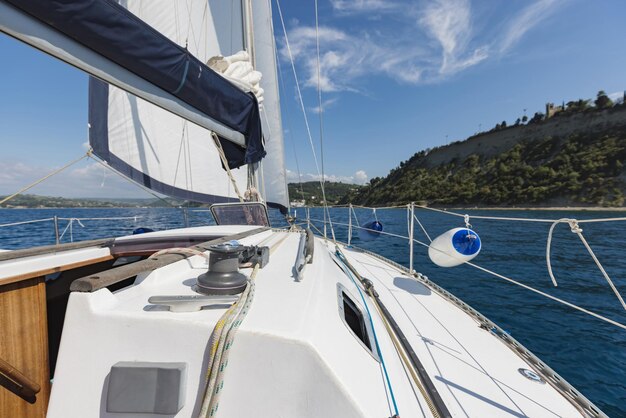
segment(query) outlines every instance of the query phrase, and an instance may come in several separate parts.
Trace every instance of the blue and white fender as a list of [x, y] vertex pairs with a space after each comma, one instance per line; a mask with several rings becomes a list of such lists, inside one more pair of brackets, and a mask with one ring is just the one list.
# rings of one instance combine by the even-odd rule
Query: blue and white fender
[[429, 257], [435, 264], [441, 267], [452, 267], [457, 266], [476, 257], [481, 249], [481, 241], [477, 233], [470, 229], [466, 228], [454, 228], [435, 238], [431, 243], [428, 250]]

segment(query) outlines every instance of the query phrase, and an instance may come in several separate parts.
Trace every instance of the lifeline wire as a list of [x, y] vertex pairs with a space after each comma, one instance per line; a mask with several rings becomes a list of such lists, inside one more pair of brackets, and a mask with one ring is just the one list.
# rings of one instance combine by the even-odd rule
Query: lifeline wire
[[[606, 317], [556, 297], [515, 280], [473, 263], [469, 261], [462, 261], [463, 263], [482, 271], [517, 285], [540, 295], [592, 316], [626, 330], [626, 325], [610, 319]], [[430, 245], [414, 239], [413, 241], [423, 246], [428, 247], [445, 254], [448, 255], [445, 251], [432, 247]]]
[[557, 282], [552, 270], [551, 264], [550, 253], [553, 231], [557, 224], [566, 222], [568, 223], [572, 232], [578, 235], [583, 244], [601, 272], [624, 309], [626, 310], [626, 304], [604, 268], [597, 258], [595, 254], [582, 234], [583, 229], [579, 227], [577, 220], [573, 219], [564, 218], [554, 222], [551, 226], [549, 231], [547, 244], [546, 247], [546, 258], [549, 275], [555, 287], [557, 286]]
[[[486, 268], [480, 266], [469, 261], [459, 260], [463, 263], [489, 274], [531, 291], [552, 300], [589, 315], [613, 325], [626, 330], [626, 325], [584, 308], [544, 292], [522, 283], [516, 280], [500, 274]], [[434, 250], [450, 256], [451, 255], [442, 250], [432, 247], [428, 244], [413, 238], [414, 242], [425, 247], [434, 249]], [[409, 239], [406, 237], [401, 235], [380, 231], [375, 231], [381, 234], [404, 239]], [[335, 222], [336, 225], [348, 226], [344, 223]], [[371, 231], [371, 229], [355, 226], [358, 228]], [[310, 219], [313, 221], [322, 222], [320, 219]], [[311, 224], [319, 233], [321, 231], [312, 224]], [[598, 259], [595, 257], [594, 261]]]

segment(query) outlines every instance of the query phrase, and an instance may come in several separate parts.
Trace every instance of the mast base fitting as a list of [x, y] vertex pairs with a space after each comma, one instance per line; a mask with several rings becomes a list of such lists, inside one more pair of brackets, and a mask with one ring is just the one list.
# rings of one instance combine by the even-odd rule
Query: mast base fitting
[[207, 295], [231, 295], [238, 294], [244, 291], [247, 285], [248, 280], [247, 276], [239, 272], [239, 255], [247, 248], [235, 241], [210, 246], [209, 267], [208, 271], [198, 276], [195, 290], [199, 293]]

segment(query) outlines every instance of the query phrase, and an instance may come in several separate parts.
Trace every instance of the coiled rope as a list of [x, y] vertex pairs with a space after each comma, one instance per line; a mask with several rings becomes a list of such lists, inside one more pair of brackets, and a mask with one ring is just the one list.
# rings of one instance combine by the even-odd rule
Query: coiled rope
[[[254, 299], [255, 291], [255, 279], [261, 266], [257, 263], [254, 267], [249, 279], [247, 287], [236, 302], [224, 313], [215, 326], [210, 339], [211, 347], [209, 357], [207, 375], [207, 384], [202, 405], [198, 416], [204, 418], [215, 417], [218, 411], [220, 398], [224, 384], [224, 376], [235, 335], [239, 327], [247, 315]], [[283, 237], [273, 244], [270, 248], [270, 255], [285, 241], [289, 234], [285, 233]], [[271, 235], [257, 245], [261, 245], [274, 236]]]
[[239, 300], [228, 309], [220, 319], [213, 330], [208, 375], [207, 386], [199, 417], [215, 417], [218, 411], [220, 398], [224, 384], [224, 372], [228, 364], [228, 359], [234, 339], [236, 333], [244, 318], [246, 317], [254, 298], [255, 290], [255, 285], [254, 281], [259, 269], [258, 263], [254, 268], [247, 285]]

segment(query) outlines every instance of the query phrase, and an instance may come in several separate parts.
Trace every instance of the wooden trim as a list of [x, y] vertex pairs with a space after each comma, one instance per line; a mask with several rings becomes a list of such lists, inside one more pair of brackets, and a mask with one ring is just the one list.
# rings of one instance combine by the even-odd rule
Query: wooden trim
[[46, 285], [41, 276], [0, 287], [0, 357], [35, 383], [41, 389], [38, 393], [31, 396], [23, 390], [23, 386], [18, 382], [4, 373], [0, 373], [0, 417], [45, 418], [50, 390], [50, 379], [48, 347], [47, 320]]
[[[158, 257], [144, 260], [110, 269], [96, 274], [80, 278], [72, 282], [70, 287], [70, 291], [85, 292], [93, 292], [121, 281], [130, 278], [147, 271], [152, 271], [184, 259], [188, 258], [190, 255], [182, 254], [164, 254]], [[208, 251], [210, 246], [232, 240], [237, 240], [269, 230], [271, 229], [267, 227], [262, 227], [236, 234], [225, 236], [190, 247], [199, 251]]]
[[0, 253], [0, 261], [12, 260], [14, 259], [45, 254], [51, 254], [59, 252], [80, 249], [88, 247], [110, 247], [113, 243], [115, 239], [98, 239], [96, 240], [90, 240], [64, 244], [43, 246], [9, 251]]
[[18, 386], [17, 390], [20, 397], [32, 403], [35, 399], [35, 395], [41, 390], [41, 386], [26, 376], [15, 367], [0, 357], [0, 373], [9, 379]]
[[111, 260], [115, 257], [111, 255], [104, 256], [62, 265], [21, 274], [0, 279], [0, 286], [21, 281], [43, 276], [54, 273], [65, 271], [101, 262]]

